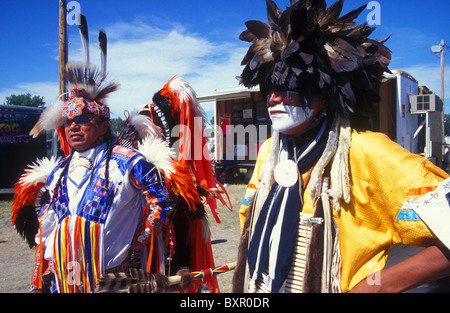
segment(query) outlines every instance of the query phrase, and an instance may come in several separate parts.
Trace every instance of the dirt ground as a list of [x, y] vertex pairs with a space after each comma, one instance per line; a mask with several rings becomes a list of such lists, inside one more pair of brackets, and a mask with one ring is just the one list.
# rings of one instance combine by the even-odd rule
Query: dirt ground
[[19, 293], [28, 292], [28, 289], [30, 282], [32, 266], [34, 262], [34, 250], [31, 250], [22, 238], [18, 234], [15, 229], [10, 227], [11, 207], [11, 196], [1, 196], [0, 201], [0, 293]]

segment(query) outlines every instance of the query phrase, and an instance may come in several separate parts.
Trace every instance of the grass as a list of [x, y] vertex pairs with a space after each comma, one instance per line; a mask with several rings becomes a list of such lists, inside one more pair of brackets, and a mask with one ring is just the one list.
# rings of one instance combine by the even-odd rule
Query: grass
[[[32, 268], [34, 261], [34, 249], [30, 249], [23, 239], [18, 235], [14, 228], [10, 228], [10, 221], [12, 197], [8, 196], [0, 195], [0, 293], [23, 293], [28, 292]], [[212, 216], [209, 216], [213, 251], [216, 265], [222, 265], [236, 261], [238, 243], [240, 235], [239, 226], [239, 208], [245, 193], [246, 185], [230, 185], [226, 187], [234, 210], [230, 211], [219, 203], [218, 208], [219, 217], [222, 223], [217, 225]], [[218, 276], [219, 285], [222, 292], [226, 293], [231, 291], [231, 283], [233, 272], [228, 272]]]

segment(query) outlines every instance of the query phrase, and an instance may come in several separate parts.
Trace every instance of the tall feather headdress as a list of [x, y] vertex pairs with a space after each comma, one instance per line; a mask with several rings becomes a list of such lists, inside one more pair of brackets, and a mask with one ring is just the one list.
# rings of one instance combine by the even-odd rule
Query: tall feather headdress
[[61, 146], [65, 154], [68, 155], [70, 149], [65, 138], [62, 126], [65, 119], [72, 119], [87, 112], [99, 116], [99, 118], [110, 119], [110, 111], [105, 101], [108, 95], [118, 89], [119, 85], [116, 81], [106, 81], [107, 73], [106, 67], [107, 61], [107, 39], [106, 32], [102, 29], [99, 33], [99, 47], [101, 55], [101, 67], [100, 69], [90, 64], [89, 37], [86, 17], [82, 14], [79, 15], [79, 29], [82, 43], [85, 53], [85, 58], [84, 63], [67, 63], [65, 71], [69, 84], [69, 98], [66, 102], [62, 100], [64, 95], [60, 95], [59, 100], [44, 110], [38, 122], [32, 130], [30, 134], [34, 137], [38, 136], [41, 132], [48, 130], [56, 130], [58, 134]]
[[271, 0], [267, 0], [268, 23], [253, 20], [246, 22], [247, 30], [240, 35], [240, 39], [252, 43], [242, 62], [245, 67], [240, 77], [240, 82], [247, 87], [260, 86], [263, 92], [274, 90], [294, 90], [300, 92], [308, 103], [314, 98], [322, 96], [326, 99], [331, 109], [344, 116], [366, 117], [373, 113], [373, 107], [379, 100], [378, 92], [384, 72], [388, 71], [391, 55], [391, 51], [383, 45], [387, 39], [379, 41], [367, 38], [375, 29], [366, 24], [357, 25], [354, 21], [367, 6], [363, 6], [341, 17], [344, 0], [339, 0], [328, 8], [324, 0], [309, 0], [291, 1], [292, 5], [283, 11]]
[[[80, 13], [79, 20], [80, 24], [79, 29], [85, 54], [85, 62], [78, 64], [68, 64], [65, 69], [69, 83], [69, 100], [64, 101], [65, 94], [59, 96], [57, 101], [43, 111], [38, 121], [29, 134], [34, 137], [47, 130], [55, 130], [59, 138], [61, 148], [66, 156], [70, 153], [70, 148], [64, 134], [63, 125], [65, 118], [71, 119], [86, 112], [98, 115], [99, 117], [109, 119], [109, 109], [104, 101], [109, 94], [117, 89], [119, 85], [115, 82], [106, 82], [106, 68], [107, 40], [105, 31], [101, 30], [99, 36], [99, 45], [101, 54], [102, 66], [98, 69], [90, 64], [89, 41], [87, 22], [85, 16]], [[42, 189], [51, 173], [60, 160], [53, 157], [39, 160], [31, 166], [14, 186], [14, 197], [11, 221], [22, 236], [26, 237], [30, 246], [34, 246], [34, 237], [37, 231], [36, 209], [40, 207], [42, 198], [46, 197], [47, 191]]]

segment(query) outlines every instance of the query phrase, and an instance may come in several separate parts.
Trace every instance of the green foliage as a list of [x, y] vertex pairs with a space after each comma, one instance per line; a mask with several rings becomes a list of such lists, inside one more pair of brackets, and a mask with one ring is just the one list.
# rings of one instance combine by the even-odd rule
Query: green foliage
[[7, 105], [28, 106], [41, 108], [45, 108], [45, 104], [44, 97], [40, 96], [33, 96], [29, 93], [25, 94], [15, 95], [14, 94], [8, 97], [6, 97], [6, 103]]
[[444, 125], [445, 134], [446, 136], [450, 136], [450, 114], [445, 114]]
[[113, 131], [115, 135], [119, 135], [120, 133], [123, 129], [125, 123], [124, 119], [123, 121], [120, 117], [118, 118], [112, 119], [110, 120], [111, 128]]

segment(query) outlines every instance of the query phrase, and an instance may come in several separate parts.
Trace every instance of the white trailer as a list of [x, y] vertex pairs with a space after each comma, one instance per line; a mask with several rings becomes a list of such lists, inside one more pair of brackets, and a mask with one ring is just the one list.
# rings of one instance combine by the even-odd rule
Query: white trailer
[[395, 136], [395, 141], [412, 153], [420, 153], [418, 147], [418, 138], [414, 136], [419, 126], [419, 119], [417, 115], [411, 113], [410, 96], [419, 94], [419, 85], [417, 80], [409, 74], [405, 72], [397, 70], [393, 70], [391, 74], [386, 75], [386, 79], [392, 79], [396, 81], [396, 101], [395, 105], [397, 114], [395, 120], [396, 124], [395, 127], [396, 131]]

